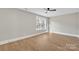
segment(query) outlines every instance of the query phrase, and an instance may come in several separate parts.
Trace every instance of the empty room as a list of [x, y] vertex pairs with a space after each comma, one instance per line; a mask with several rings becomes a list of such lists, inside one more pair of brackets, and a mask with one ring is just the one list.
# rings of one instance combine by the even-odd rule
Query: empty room
[[77, 8], [0, 8], [0, 51], [79, 51], [79, 9]]

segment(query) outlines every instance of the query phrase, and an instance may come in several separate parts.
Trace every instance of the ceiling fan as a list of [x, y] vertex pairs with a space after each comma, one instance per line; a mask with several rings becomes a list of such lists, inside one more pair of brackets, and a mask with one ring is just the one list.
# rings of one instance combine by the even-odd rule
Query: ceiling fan
[[50, 8], [44, 8], [45, 10], [46, 15], [47, 13], [52, 11], [56, 11], [56, 9]]

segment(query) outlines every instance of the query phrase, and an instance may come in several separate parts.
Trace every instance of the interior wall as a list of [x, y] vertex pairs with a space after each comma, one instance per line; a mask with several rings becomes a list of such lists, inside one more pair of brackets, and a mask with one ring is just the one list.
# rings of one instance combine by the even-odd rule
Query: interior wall
[[38, 16], [31, 13], [25, 12], [18, 9], [4, 8], [0, 8], [0, 41], [3, 40], [13, 39], [19, 37], [31, 35], [43, 32], [44, 32], [46, 31], [41, 31], [37, 32], [36, 29], [36, 16]]
[[79, 35], [79, 13], [77, 13], [77, 32], [78, 30], [77, 34]]
[[73, 14], [68, 14], [59, 16], [51, 17], [50, 20], [50, 32], [62, 33], [75, 35], [79, 35], [79, 13], [71, 13]]

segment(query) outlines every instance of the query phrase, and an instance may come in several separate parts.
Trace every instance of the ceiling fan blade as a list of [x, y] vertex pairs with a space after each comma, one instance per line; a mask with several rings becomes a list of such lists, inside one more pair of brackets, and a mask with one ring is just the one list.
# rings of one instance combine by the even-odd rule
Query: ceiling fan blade
[[53, 10], [48, 10], [51, 11], [56, 11], [56, 9], [51, 9]]

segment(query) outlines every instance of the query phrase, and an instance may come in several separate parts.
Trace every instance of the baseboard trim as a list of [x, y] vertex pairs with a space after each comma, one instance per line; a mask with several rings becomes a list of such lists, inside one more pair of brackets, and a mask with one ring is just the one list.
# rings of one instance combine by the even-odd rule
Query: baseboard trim
[[1, 45], [13, 42], [20, 40], [24, 40], [23, 39], [32, 37], [42, 34], [46, 33], [47, 32], [42, 32], [40, 33], [39, 33], [31, 35], [20, 37], [16, 38], [3, 41], [0, 41], [0, 45]]
[[63, 35], [75, 37], [79, 38], [79, 35], [70, 34], [66, 33], [56, 32], [50, 32], [53, 33], [59, 34]]

